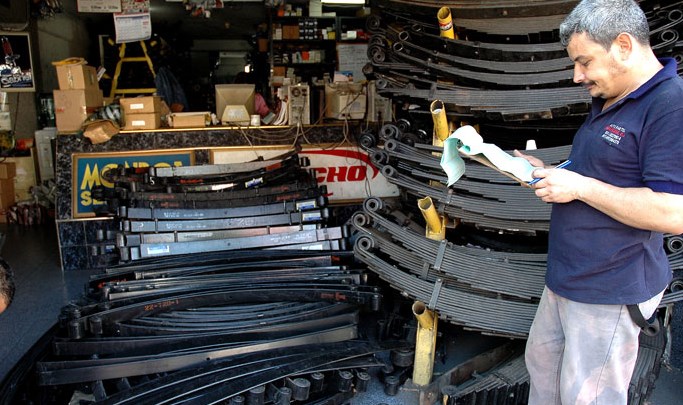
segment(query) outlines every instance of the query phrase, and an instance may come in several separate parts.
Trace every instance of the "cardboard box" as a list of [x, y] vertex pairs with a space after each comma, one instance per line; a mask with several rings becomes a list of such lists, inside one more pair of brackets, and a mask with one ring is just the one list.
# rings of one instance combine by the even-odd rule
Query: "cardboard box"
[[286, 40], [297, 40], [300, 38], [300, 34], [299, 27], [298, 25], [284, 25], [282, 28], [282, 38]]
[[157, 112], [158, 113], [150, 112], [152, 113], [132, 114], [125, 114], [125, 123], [124, 130], [143, 130], [156, 129], [160, 128], [161, 124], [161, 114]]
[[143, 97], [125, 98], [118, 99], [124, 114], [132, 114], [153, 113], [160, 112], [162, 107], [162, 99], [158, 96], [147, 96]]
[[6, 210], [10, 207], [15, 204], [15, 198], [14, 181], [11, 179], [0, 179], [0, 210]]
[[325, 117], [337, 119], [363, 119], [365, 114], [367, 100], [365, 88], [362, 84], [342, 82], [336, 82], [334, 83], [326, 83], [325, 88], [325, 98], [326, 104]]
[[12, 162], [3, 162], [1, 163], [0, 164], [0, 179], [13, 179], [16, 175], [16, 165]]
[[268, 52], [268, 39], [266, 38], [259, 38], [257, 39], [258, 51], [261, 52]]
[[95, 67], [87, 65], [59, 65], [61, 66], [56, 66], [59, 88], [63, 90], [76, 89], [95, 89], [99, 88], [97, 77], [97, 72]]
[[280, 76], [284, 77], [286, 73], [286, 67], [284, 66], [273, 66], [272, 69], [272, 76]]
[[85, 126], [83, 134], [86, 137], [90, 139], [93, 144], [97, 144], [105, 142], [111, 139], [115, 135], [119, 133], [118, 125], [114, 124], [112, 121], [106, 120], [97, 120], [99, 121], [90, 122]]
[[34, 158], [35, 152], [33, 148], [31, 148], [29, 156], [11, 157], [6, 157], [6, 162], [10, 162], [14, 164], [16, 168], [16, 174], [13, 179], [13, 188], [14, 202], [19, 201], [29, 201], [33, 200], [33, 196], [31, 193], [31, 188], [37, 184], [37, 173], [36, 162]]
[[174, 113], [170, 114], [170, 119], [171, 127], [176, 128], [190, 128], [205, 127], [207, 123], [211, 120], [209, 112], [186, 112], [184, 113]]
[[59, 132], [75, 132], [80, 130], [83, 123], [90, 115], [103, 105], [103, 95], [101, 89], [82, 89], [78, 90], [53, 90], [54, 98], [56, 125]]

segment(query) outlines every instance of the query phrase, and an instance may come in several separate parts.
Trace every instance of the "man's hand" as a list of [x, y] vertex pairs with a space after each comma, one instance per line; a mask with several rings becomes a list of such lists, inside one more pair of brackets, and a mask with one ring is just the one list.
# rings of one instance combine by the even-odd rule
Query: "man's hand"
[[550, 203], [566, 203], [581, 198], [582, 187], [586, 184], [586, 178], [580, 174], [564, 169], [538, 169], [533, 172], [533, 176], [542, 179], [531, 186], [535, 189], [535, 193], [542, 201]]

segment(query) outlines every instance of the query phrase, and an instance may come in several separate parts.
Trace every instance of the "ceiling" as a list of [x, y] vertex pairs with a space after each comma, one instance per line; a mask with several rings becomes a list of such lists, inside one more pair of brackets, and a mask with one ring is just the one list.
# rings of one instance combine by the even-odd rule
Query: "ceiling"
[[[200, 12], [187, 11], [183, 2], [160, 0], [150, 0], [150, 13], [152, 21], [152, 32], [170, 41], [169, 35], [186, 42], [199, 39], [212, 40], [221, 40], [247, 39], [256, 33], [258, 25], [267, 23], [267, 9], [262, 1], [257, 0], [245, 1], [239, 1], [223, 0], [224, 9], [215, 8], [210, 10], [210, 16], [206, 16]], [[113, 19], [110, 13], [77, 13], [76, 1], [69, 0], [62, 2], [66, 12], [76, 14], [87, 23], [90, 29], [96, 29], [98, 34], [113, 33]]]

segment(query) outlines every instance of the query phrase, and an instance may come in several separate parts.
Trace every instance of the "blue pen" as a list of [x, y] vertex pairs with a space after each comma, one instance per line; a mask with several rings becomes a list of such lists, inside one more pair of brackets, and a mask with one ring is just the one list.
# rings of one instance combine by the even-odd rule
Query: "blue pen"
[[[571, 160], [567, 160], [563, 162], [554, 167], [555, 168], [564, 168], [570, 165], [571, 164]], [[542, 179], [543, 178], [534, 178], [534, 179], [526, 184], [531, 185], [532, 185], [536, 183]]]

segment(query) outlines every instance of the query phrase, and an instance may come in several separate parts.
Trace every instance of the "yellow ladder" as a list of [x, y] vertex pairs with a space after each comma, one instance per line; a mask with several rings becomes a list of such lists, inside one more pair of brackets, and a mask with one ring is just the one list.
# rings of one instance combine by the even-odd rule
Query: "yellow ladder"
[[117, 95], [124, 94], [152, 94], [156, 92], [156, 87], [150, 88], [136, 88], [118, 89], [118, 81], [121, 71], [123, 63], [128, 62], [146, 62], [149, 69], [153, 77], [157, 77], [151, 59], [148, 54], [146, 45], [144, 41], [139, 41], [140, 46], [144, 56], [126, 56], [126, 43], [119, 45], [119, 59], [116, 66], [112, 81], [110, 93], [110, 97], [113, 98]]

